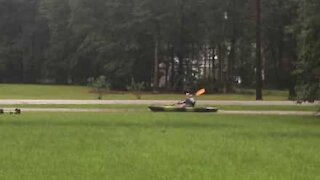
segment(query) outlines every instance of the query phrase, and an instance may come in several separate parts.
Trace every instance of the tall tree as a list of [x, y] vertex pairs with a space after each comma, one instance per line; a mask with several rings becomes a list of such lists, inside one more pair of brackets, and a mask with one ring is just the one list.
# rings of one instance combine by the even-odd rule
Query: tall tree
[[261, 0], [256, 0], [256, 100], [262, 100], [262, 88], [263, 84], [262, 75], [262, 68], [261, 49], [261, 28]]
[[300, 1], [298, 32], [297, 31], [299, 46], [299, 61], [297, 69], [297, 73], [299, 78], [298, 87], [297, 85], [298, 90], [299, 98], [304, 100], [313, 101], [320, 98], [320, 54], [319, 50], [320, 46], [320, 33], [320, 14], [319, 10], [320, 6], [320, 2], [316, 0], [310, 0], [308, 1]]
[[49, 46], [47, 52], [47, 59], [45, 64], [43, 68], [45, 72], [44, 73], [44, 77], [47, 78], [54, 79], [56, 83], [67, 83], [70, 77], [71, 69], [71, 63], [70, 65], [72, 50], [72, 32], [70, 28], [69, 20], [71, 17], [71, 11], [69, 1], [61, 0], [42, 0], [40, 6], [41, 14], [46, 19], [49, 29]]
[[33, 82], [40, 78], [41, 74], [41, 65], [43, 64], [44, 54], [44, 49], [47, 43], [47, 28], [38, 13], [38, 0], [23, 1], [16, 1], [2, 0], [0, 3], [0, 31], [2, 35], [0, 39], [0, 61], [2, 65], [2, 70], [0, 70], [2, 81], [17, 82]]

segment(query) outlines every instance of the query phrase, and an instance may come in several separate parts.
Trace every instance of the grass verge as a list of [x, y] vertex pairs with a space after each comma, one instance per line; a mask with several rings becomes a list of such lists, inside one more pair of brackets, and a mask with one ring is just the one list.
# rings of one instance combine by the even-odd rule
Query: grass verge
[[[83, 86], [72, 86], [50, 85], [36, 85], [14, 84], [0, 84], [0, 99], [73, 99], [90, 100], [97, 99], [97, 95], [90, 93], [90, 88]], [[197, 98], [197, 99], [202, 100], [255, 100], [255, 96], [252, 92], [248, 94], [216, 94], [204, 95]], [[185, 98], [183, 94], [162, 94], [142, 93], [142, 99], [147, 100], [177, 100]], [[288, 100], [288, 93], [285, 91], [267, 90], [263, 91], [264, 96], [264, 100]], [[133, 100], [137, 98], [133, 94], [126, 92], [111, 92], [104, 95], [102, 99], [115, 100]]]
[[191, 113], [165, 113], [134, 112], [130, 113], [26, 113], [18, 116], [2, 115], [0, 121], [0, 137], [1, 141], [0, 152], [0, 179], [12, 180], [19, 179], [31, 180], [54, 179], [107, 179], [122, 180], [129, 179], [134, 180], [151, 179], [155, 180], [170, 179], [192, 180], [196, 179], [207, 180], [216, 179], [227, 180], [231, 179], [246, 180], [251, 179], [260, 180], [279, 179], [283, 180], [302, 179], [319, 179], [320, 147], [319, 141], [320, 137], [319, 129], [320, 121], [315, 117], [277, 116], [258, 116], [203, 114]]

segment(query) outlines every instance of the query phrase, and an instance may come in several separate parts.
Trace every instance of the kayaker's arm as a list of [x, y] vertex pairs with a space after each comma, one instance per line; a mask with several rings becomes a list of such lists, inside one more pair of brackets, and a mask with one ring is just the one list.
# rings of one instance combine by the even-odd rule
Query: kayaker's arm
[[178, 101], [177, 104], [183, 104], [187, 101], [184, 100], [180, 100], [182, 101]]

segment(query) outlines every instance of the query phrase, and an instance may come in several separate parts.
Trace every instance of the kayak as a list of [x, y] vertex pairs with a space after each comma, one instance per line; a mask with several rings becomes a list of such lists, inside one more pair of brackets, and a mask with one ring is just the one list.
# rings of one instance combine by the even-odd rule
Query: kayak
[[218, 110], [218, 108], [214, 107], [184, 107], [168, 106], [149, 106], [149, 109], [154, 112], [217, 112]]

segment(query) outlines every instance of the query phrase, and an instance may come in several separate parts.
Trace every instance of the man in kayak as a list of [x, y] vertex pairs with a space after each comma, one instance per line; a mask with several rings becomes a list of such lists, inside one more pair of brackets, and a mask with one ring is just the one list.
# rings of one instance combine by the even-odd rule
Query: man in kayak
[[194, 107], [196, 103], [196, 101], [191, 93], [187, 92], [186, 95], [187, 96], [185, 100], [183, 101], [178, 102], [177, 105], [180, 107]]

